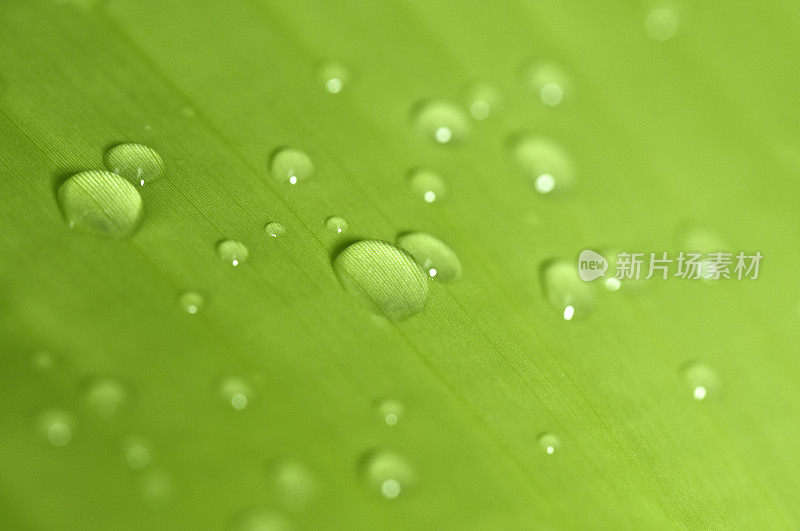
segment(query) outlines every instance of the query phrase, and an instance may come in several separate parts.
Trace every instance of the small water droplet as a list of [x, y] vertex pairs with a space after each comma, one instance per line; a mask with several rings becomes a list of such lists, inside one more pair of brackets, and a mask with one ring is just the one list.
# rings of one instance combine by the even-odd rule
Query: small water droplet
[[253, 394], [253, 389], [249, 382], [241, 378], [234, 376], [229, 376], [221, 379], [218, 386], [218, 390], [219, 396], [235, 410], [240, 411], [246, 408]]
[[287, 147], [280, 149], [273, 154], [270, 165], [270, 171], [274, 179], [284, 184], [295, 185], [312, 177], [314, 173], [314, 166], [309, 156], [304, 152], [297, 149]]
[[193, 315], [198, 313], [202, 307], [204, 302], [203, 298], [199, 293], [192, 291], [187, 291], [182, 294], [179, 299], [179, 305], [185, 312]]
[[648, 36], [655, 40], [661, 41], [665, 41], [670, 39], [676, 35], [679, 27], [679, 17], [675, 11], [667, 7], [652, 9], [647, 15], [645, 21], [645, 29]]
[[137, 437], [127, 439], [123, 446], [125, 460], [131, 468], [139, 470], [147, 467], [150, 463], [152, 459], [152, 451], [150, 445], [143, 439]]
[[278, 238], [284, 234], [286, 230], [284, 226], [280, 223], [276, 222], [271, 222], [266, 225], [265, 230], [268, 235], [273, 238]]
[[413, 111], [413, 116], [415, 127], [424, 137], [433, 139], [436, 143], [445, 144], [462, 140], [469, 133], [470, 125], [465, 113], [457, 106], [447, 101], [439, 100], [429, 100], [418, 104]]
[[37, 429], [51, 445], [58, 447], [66, 446], [72, 438], [75, 428], [75, 418], [69, 413], [60, 409], [53, 408], [45, 410], [39, 413], [36, 422]]
[[570, 78], [562, 68], [553, 62], [532, 60], [525, 63], [522, 68], [522, 79], [524, 84], [535, 93], [542, 102], [549, 106], [557, 106], [562, 102], [569, 91], [571, 86], [571, 82]]
[[325, 225], [327, 229], [333, 233], [337, 234], [341, 234], [347, 230], [348, 226], [347, 221], [343, 218], [336, 216], [332, 216], [327, 219]]
[[323, 64], [319, 71], [319, 77], [323, 84], [324, 89], [331, 94], [338, 94], [343, 90], [349, 80], [350, 77], [348, 69], [339, 63], [333, 62]]
[[263, 508], [249, 508], [239, 512], [232, 518], [231, 527], [234, 531], [288, 531], [291, 527], [289, 521], [283, 516], [273, 511]]
[[129, 400], [129, 392], [126, 386], [114, 377], [106, 376], [92, 377], [83, 384], [83, 398], [85, 403], [89, 409], [99, 416], [105, 419], [110, 419], [117, 416], [128, 404]]
[[396, 400], [392, 399], [382, 399], [376, 403], [376, 409], [379, 415], [387, 426], [394, 426], [398, 424], [404, 413], [405, 408], [404, 408], [403, 404]]
[[528, 134], [521, 134], [512, 139], [510, 143], [510, 151], [513, 162], [526, 177], [531, 179], [535, 190], [541, 194], [548, 194], [567, 191], [573, 188], [575, 184], [575, 169], [571, 158], [559, 144], [547, 138]]
[[702, 401], [719, 392], [720, 384], [720, 379], [716, 371], [704, 363], [697, 361], [691, 361], [684, 364], [682, 368], [683, 377], [690, 389], [693, 399], [697, 401]]
[[447, 244], [430, 234], [419, 232], [400, 234], [397, 242], [398, 246], [410, 253], [422, 269], [430, 278], [442, 282], [451, 282], [458, 279], [461, 274], [461, 265], [458, 256]]
[[184, 106], [181, 111], [182, 115], [187, 118], [192, 118], [196, 117], [196, 112], [194, 108], [189, 106]]
[[52, 370], [55, 365], [55, 358], [50, 352], [46, 351], [37, 351], [32, 355], [31, 360], [32, 365], [34, 369], [42, 372]]
[[164, 171], [164, 163], [160, 155], [151, 148], [140, 144], [126, 143], [111, 147], [105, 154], [105, 164], [108, 169], [130, 181], [141, 186], [160, 177]]
[[560, 441], [557, 436], [551, 433], [544, 433], [539, 436], [538, 441], [540, 446], [544, 451], [548, 455], [554, 455], [560, 448]]
[[315, 479], [306, 466], [299, 462], [287, 460], [274, 463], [268, 467], [268, 476], [277, 496], [288, 509], [297, 510], [307, 506], [316, 494], [317, 487]]
[[387, 499], [396, 499], [414, 483], [416, 474], [411, 466], [401, 457], [393, 452], [382, 450], [376, 450], [366, 453], [360, 463], [360, 472], [363, 479], [367, 484], [371, 488]]
[[223, 240], [217, 244], [217, 252], [219, 256], [223, 261], [231, 264], [232, 266], [236, 267], [247, 260], [249, 256], [249, 252], [246, 246], [241, 242], [234, 240]]
[[96, 234], [118, 238], [126, 237], [133, 233], [140, 221], [143, 210], [142, 199], [137, 189], [130, 183], [115, 173], [104, 171], [86, 171], [72, 176], [63, 183], [58, 190], [59, 203], [65, 218], [70, 227], [76, 227]]
[[446, 186], [444, 181], [440, 175], [435, 171], [427, 168], [414, 168], [409, 173], [409, 181], [412, 192], [420, 197], [427, 203], [432, 203], [441, 200], [446, 194]]
[[352, 244], [339, 253], [333, 261], [333, 268], [345, 290], [358, 299], [374, 312], [383, 314], [389, 319], [395, 321], [403, 320], [421, 311], [424, 307], [428, 297], [428, 284], [424, 275], [411, 256], [390, 243], [376, 240], [363, 240]]
[[572, 261], [556, 260], [545, 264], [542, 271], [543, 290], [552, 307], [567, 321], [571, 320], [576, 317], [581, 317], [590, 313], [595, 303], [596, 293], [592, 285], [580, 279], [576, 265]]
[[502, 99], [499, 92], [492, 86], [486, 83], [480, 82], [476, 82], [469, 85], [466, 91], [465, 99], [470, 113], [475, 120], [481, 121], [490, 117], [490, 115], [495, 114], [500, 107]]

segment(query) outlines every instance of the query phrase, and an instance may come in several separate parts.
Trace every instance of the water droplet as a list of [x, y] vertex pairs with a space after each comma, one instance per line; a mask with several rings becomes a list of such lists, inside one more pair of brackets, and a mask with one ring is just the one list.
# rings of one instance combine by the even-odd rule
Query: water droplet
[[435, 171], [427, 168], [414, 168], [409, 173], [409, 180], [412, 192], [420, 197], [427, 203], [432, 203], [436, 201], [440, 201], [446, 194], [446, 186], [444, 181], [440, 175]]
[[197, 314], [203, 306], [203, 297], [199, 293], [192, 291], [187, 291], [182, 294], [179, 299], [179, 305], [186, 313], [193, 314]]
[[192, 118], [196, 117], [196, 113], [195, 109], [189, 106], [184, 106], [181, 111], [182, 115], [187, 118]]
[[341, 92], [347, 83], [350, 77], [348, 69], [339, 63], [331, 62], [323, 65], [320, 69], [319, 76], [323, 84], [324, 89], [331, 94], [337, 94]]
[[457, 255], [449, 246], [437, 238], [429, 234], [420, 232], [400, 234], [397, 242], [398, 246], [410, 253], [422, 269], [430, 278], [442, 282], [451, 282], [458, 279], [461, 274], [461, 265]]
[[410, 465], [401, 457], [393, 452], [382, 450], [377, 450], [366, 453], [360, 464], [360, 470], [363, 480], [373, 489], [386, 499], [395, 499], [414, 483], [416, 474]]
[[129, 438], [125, 443], [123, 448], [126, 461], [131, 468], [139, 470], [147, 467], [150, 463], [152, 459], [152, 451], [149, 444], [144, 440], [140, 438]]
[[142, 497], [147, 504], [153, 507], [163, 507], [168, 503], [172, 496], [174, 489], [174, 484], [172, 479], [166, 472], [154, 470], [145, 472], [140, 479], [140, 489]]
[[271, 222], [266, 225], [265, 230], [268, 235], [273, 238], [277, 238], [281, 236], [285, 233], [286, 229], [281, 223], [275, 222]]
[[679, 27], [679, 18], [676, 12], [669, 8], [658, 8], [650, 11], [645, 20], [645, 29], [647, 33], [652, 39], [660, 41], [665, 41], [675, 36]]
[[682, 368], [683, 377], [689, 386], [693, 399], [699, 401], [705, 400], [708, 396], [712, 396], [718, 392], [720, 387], [720, 379], [716, 371], [704, 363], [697, 361], [686, 362]]
[[284, 184], [295, 185], [312, 177], [314, 173], [314, 166], [309, 156], [304, 152], [300, 150], [286, 147], [276, 151], [272, 157], [270, 167], [270, 171], [274, 179]]
[[59, 203], [69, 227], [77, 227], [96, 234], [118, 238], [126, 237], [134, 232], [141, 218], [143, 210], [142, 199], [137, 189], [130, 183], [115, 173], [104, 171], [86, 171], [72, 176], [59, 187], [58, 194]]
[[253, 393], [253, 388], [248, 382], [241, 378], [233, 376], [229, 376], [221, 379], [218, 386], [218, 390], [219, 396], [235, 410], [240, 411], [246, 408]]
[[544, 265], [542, 273], [543, 290], [552, 307], [566, 320], [571, 320], [575, 317], [581, 317], [590, 313], [594, 305], [596, 293], [591, 284], [580, 279], [576, 265], [572, 261], [560, 260], [555, 260]]
[[71, 414], [59, 409], [50, 409], [42, 411], [38, 416], [36, 423], [38, 430], [51, 445], [58, 447], [66, 446], [72, 438], [75, 427], [75, 419]]
[[110, 419], [116, 416], [128, 405], [129, 397], [129, 392], [126, 386], [115, 378], [106, 376], [90, 378], [84, 385], [83, 399], [89, 409], [104, 419]]
[[292, 528], [284, 516], [264, 508], [248, 508], [238, 513], [232, 518], [231, 527], [236, 531], [286, 531]]
[[538, 442], [540, 446], [544, 451], [548, 455], [554, 455], [559, 450], [560, 446], [560, 441], [557, 436], [551, 433], [544, 433], [539, 436]]
[[424, 275], [411, 256], [388, 242], [373, 240], [362, 240], [347, 247], [336, 256], [333, 262], [333, 268], [345, 290], [358, 299], [376, 313], [382, 313], [389, 319], [395, 321], [407, 318], [423, 309], [428, 297], [428, 284]]
[[548, 61], [527, 61], [522, 68], [522, 75], [523, 83], [535, 93], [543, 103], [549, 106], [555, 106], [560, 104], [570, 89], [571, 85], [571, 80], [564, 70], [556, 64]]
[[143, 186], [147, 183], [160, 177], [164, 171], [164, 164], [162, 159], [156, 151], [144, 145], [132, 143], [125, 143], [110, 148], [105, 155], [105, 166], [111, 171], [138, 185]]
[[55, 358], [50, 352], [46, 351], [37, 351], [32, 355], [31, 360], [32, 365], [36, 370], [41, 371], [48, 371], [52, 369], [55, 365]]
[[467, 106], [473, 118], [480, 121], [488, 118], [497, 112], [501, 105], [501, 98], [500, 94], [495, 88], [488, 84], [480, 82], [475, 82], [468, 86], [466, 93], [466, 100]]
[[313, 475], [303, 464], [293, 461], [281, 461], [270, 466], [268, 472], [270, 482], [278, 497], [286, 507], [295, 510], [307, 506], [316, 494], [317, 487]]
[[538, 193], [545, 194], [568, 191], [575, 186], [575, 169], [571, 158], [561, 146], [548, 138], [528, 134], [524, 134], [512, 139], [510, 146], [511, 157], [516, 165], [524, 175], [532, 180], [534, 188]]
[[249, 256], [249, 252], [246, 246], [241, 242], [234, 240], [223, 240], [217, 244], [217, 252], [220, 258], [225, 262], [229, 263], [233, 266], [236, 267], [247, 260]]
[[348, 224], [346, 220], [340, 217], [336, 216], [332, 216], [327, 219], [325, 225], [328, 230], [336, 234], [341, 234], [347, 230]]
[[433, 139], [436, 143], [445, 144], [461, 140], [468, 134], [470, 127], [467, 117], [459, 107], [449, 102], [441, 100], [431, 100], [420, 103], [416, 106], [413, 112], [415, 127], [424, 137]]
[[379, 415], [387, 426], [395, 426], [403, 416], [404, 412], [404, 408], [403, 404], [396, 400], [390, 399], [382, 399], [376, 403], [376, 409]]

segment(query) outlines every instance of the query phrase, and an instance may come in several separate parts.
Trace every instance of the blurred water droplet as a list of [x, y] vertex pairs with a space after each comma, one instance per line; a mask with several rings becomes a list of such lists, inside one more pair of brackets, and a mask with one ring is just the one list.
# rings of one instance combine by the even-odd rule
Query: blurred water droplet
[[548, 455], [553, 455], [559, 450], [560, 446], [560, 441], [557, 436], [551, 433], [542, 433], [539, 437], [538, 441], [540, 446], [544, 451]]
[[347, 221], [343, 218], [336, 216], [332, 216], [327, 219], [325, 225], [328, 230], [333, 233], [337, 234], [341, 234], [347, 230], [348, 226]]
[[470, 125], [465, 113], [457, 106], [449, 102], [441, 100], [432, 100], [422, 102], [415, 107], [412, 113], [415, 127], [420, 134], [427, 138], [433, 139], [436, 143], [445, 144], [461, 140], [469, 133]]
[[414, 194], [420, 197], [427, 203], [432, 203], [436, 201], [440, 201], [446, 194], [446, 185], [443, 179], [436, 171], [425, 168], [414, 168], [409, 173], [409, 180], [411, 189]]
[[338, 94], [344, 89], [350, 77], [348, 69], [339, 63], [334, 62], [330, 62], [322, 65], [319, 71], [319, 77], [323, 84], [325, 91], [331, 94]]
[[33, 368], [39, 371], [47, 371], [52, 370], [55, 365], [55, 358], [50, 352], [46, 351], [37, 351], [31, 356], [31, 361]]
[[577, 265], [571, 261], [561, 260], [555, 260], [543, 265], [542, 276], [543, 290], [551, 306], [566, 320], [571, 320], [575, 317], [582, 317], [590, 313], [595, 303], [596, 293], [592, 285], [580, 279], [578, 272]]
[[170, 475], [162, 471], [154, 470], [144, 472], [140, 479], [140, 490], [142, 497], [147, 504], [156, 508], [163, 507], [169, 502], [172, 497], [174, 489], [174, 483]]
[[265, 230], [268, 235], [273, 238], [278, 238], [284, 234], [286, 230], [284, 226], [280, 223], [276, 222], [271, 222], [266, 225]]
[[647, 15], [645, 21], [645, 29], [648, 36], [655, 40], [664, 41], [670, 39], [676, 35], [679, 27], [679, 18], [676, 12], [668, 7], [652, 9]]
[[514, 137], [510, 144], [510, 152], [512, 160], [522, 173], [532, 181], [534, 188], [538, 193], [545, 194], [568, 191], [575, 186], [575, 169], [571, 158], [561, 146], [550, 139], [529, 134], [524, 134]]
[[430, 234], [419, 232], [400, 234], [397, 242], [398, 246], [410, 253], [425, 273], [431, 278], [440, 282], [451, 282], [458, 279], [461, 274], [461, 265], [458, 256], [447, 244]]
[[117, 238], [125, 237], [134, 232], [141, 218], [143, 210], [142, 199], [137, 189], [130, 183], [115, 173], [104, 171], [86, 171], [72, 176], [63, 183], [58, 190], [59, 203], [65, 218], [70, 227], [76, 227], [97, 234]]
[[84, 385], [83, 399], [88, 408], [97, 415], [105, 419], [110, 419], [118, 415], [128, 404], [130, 398], [128, 389], [124, 384], [115, 378], [106, 376], [90, 378]]
[[307, 467], [300, 463], [288, 460], [272, 464], [268, 469], [269, 478], [276, 495], [286, 507], [292, 510], [297, 510], [307, 506], [316, 494], [317, 487], [315, 479]]
[[309, 156], [304, 152], [300, 150], [286, 147], [278, 150], [272, 157], [270, 165], [270, 171], [274, 179], [284, 184], [295, 185], [312, 177], [314, 173], [314, 166]]
[[549, 106], [555, 106], [560, 104], [568, 93], [571, 88], [571, 81], [565, 70], [553, 62], [532, 60], [523, 64], [521, 74], [524, 85], [534, 92], [543, 103]]
[[142, 187], [147, 183], [160, 177], [164, 171], [164, 163], [159, 154], [151, 148], [140, 144], [126, 143], [111, 147], [106, 153], [104, 158], [107, 169]]
[[689, 386], [693, 398], [698, 401], [702, 401], [718, 392], [720, 387], [720, 379], [716, 371], [709, 366], [699, 361], [691, 361], [684, 364], [682, 368], [682, 374], [684, 379]]
[[240, 411], [246, 408], [253, 394], [253, 389], [250, 383], [243, 379], [235, 376], [228, 376], [221, 379], [218, 385], [218, 395], [235, 410]]
[[229, 263], [233, 266], [236, 267], [247, 260], [249, 256], [249, 252], [246, 246], [241, 242], [234, 240], [223, 240], [217, 244], [217, 252], [220, 258], [225, 262]]
[[196, 113], [195, 109], [189, 106], [184, 106], [181, 111], [182, 115], [187, 118], [192, 118], [196, 117]]
[[393, 399], [382, 399], [376, 403], [376, 409], [379, 415], [387, 426], [395, 426], [399, 422], [403, 415], [405, 409], [402, 403]]
[[231, 527], [234, 531], [286, 531], [291, 529], [290, 522], [283, 516], [266, 508], [248, 508], [238, 513], [232, 518]]
[[474, 119], [481, 121], [486, 119], [497, 112], [501, 105], [502, 99], [498, 90], [486, 83], [480, 82], [474, 82], [467, 87], [465, 99], [470, 113]]
[[73, 415], [61, 409], [53, 408], [42, 411], [38, 414], [36, 420], [36, 427], [40, 434], [52, 445], [58, 447], [66, 446], [72, 439], [75, 428], [75, 419]]
[[144, 440], [140, 438], [129, 438], [123, 445], [125, 460], [130, 467], [137, 470], [145, 468], [149, 465], [152, 459], [152, 451], [150, 445]]
[[398, 497], [414, 483], [416, 474], [411, 466], [401, 457], [393, 452], [382, 450], [375, 450], [365, 454], [360, 463], [360, 472], [363, 479], [367, 484], [371, 488], [387, 499], [394, 499]]
[[428, 297], [428, 286], [425, 276], [410, 255], [387, 242], [374, 240], [362, 240], [347, 247], [336, 256], [333, 262], [334, 271], [346, 291], [358, 299], [373, 311], [384, 315], [389, 319], [395, 321], [407, 318], [423, 309]]
[[203, 297], [199, 293], [192, 291], [187, 291], [182, 294], [179, 299], [179, 305], [186, 313], [193, 314], [197, 314], [202, 307], [204, 302]]

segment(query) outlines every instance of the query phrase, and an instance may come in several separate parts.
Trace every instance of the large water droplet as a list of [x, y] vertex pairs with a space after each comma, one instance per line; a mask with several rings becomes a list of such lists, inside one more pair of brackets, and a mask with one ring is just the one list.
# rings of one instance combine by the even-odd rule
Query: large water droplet
[[304, 152], [297, 149], [287, 147], [280, 149], [272, 155], [270, 167], [270, 171], [274, 179], [285, 184], [294, 185], [311, 178], [314, 173], [314, 166], [309, 156]]
[[107, 169], [141, 186], [160, 177], [164, 171], [164, 163], [160, 155], [151, 148], [140, 144], [126, 143], [111, 147], [106, 153], [104, 158]]
[[278, 238], [284, 234], [286, 230], [284, 226], [280, 223], [276, 222], [271, 222], [266, 225], [265, 230], [268, 235], [273, 238]]
[[411, 466], [401, 457], [393, 452], [382, 450], [375, 450], [365, 454], [360, 463], [360, 472], [363, 479], [371, 488], [387, 499], [395, 499], [414, 483], [416, 474]]
[[557, 260], [546, 263], [543, 267], [542, 276], [543, 290], [552, 307], [566, 320], [584, 316], [591, 312], [596, 298], [596, 292], [591, 284], [580, 279], [578, 272], [577, 265], [571, 261], [561, 260]]
[[682, 374], [684, 379], [688, 384], [693, 398], [698, 401], [702, 401], [715, 394], [719, 391], [720, 385], [720, 379], [716, 371], [709, 366], [699, 361], [691, 361], [684, 364], [682, 368]]
[[461, 274], [461, 265], [457, 255], [447, 244], [430, 234], [419, 232], [400, 234], [397, 242], [398, 246], [409, 252], [428, 276], [436, 281], [445, 282], [450, 282], [459, 278]]
[[425, 168], [415, 168], [409, 172], [409, 180], [411, 189], [414, 194], [420, 197], [427, 203], [432, 203], [436, 201], [440, 201], [446, 194], [446, 185], [443, 179], [436, 171]]
[[347, 84], [350, 76], [348, 69], [339, 63], [334, 62], [330, 62], [322, 65], [319, 71], [319, 77], [326, 92], [333, 94], [337, 94], [341, 92]]
[[327, 219], [325, 225], [328, 230], [332, 233], [337, 234], [341, 234], [346, 231], [348, 227], [348, 223], [345, 219], [338, 216], [332, 216]]
[[568, 75], [561, 67], [554, 63], [546, 61], [527, 61], [522, 68], [522, 79], [524, 84], [534, 92], [543, 103], [549, 106], [555, 106], [561, 103], [571, 88], [571, 81]]
[[221, 259], [235, 267], [246, 261], [249, 256], [249, 252], [246, 246], [241, 242], [234, 240], [223, 240], [217, 244], [217, 253]]
[[179, 305], [187, 314], [197, 314], [202, 307], [204, 302], [203, 297], [199, 293], [192, 291], [187, 291], [182, 294], [179, 299]]
[[544, 451], [548, 455], [553, 455], [559, 450], [560, 446], [560, 441], [557, 436], [551, 433], [543, 433], [539, 436], [538, 441], [540, 446]]
[[425, 276], [411, 256], [390, 243], [376, 240], [362, 240], [347, 247], [336, 256], [333, 262], [334, 271], [345, 289], [375, 312], [384, 314], [388, 318], [395, 321], [407, 318], [423, 309], [428, 297], [428, 286]]
[[130, 183], [115, 173], [104, 171], [86, 171], [72, 176], [58, 188], [58, 199], [65, 218], [70, 227], [77, 227], [101, 235], [119, 238], [125, 237], [134, 232], [141, 218], [143, 210], [142, 199], [137, 189]]
[[415, 128], [424, 136], [440, 144], [445, 144], [461, 140], [468, 134], [470, 127], [469, 121], [461, 108], [447, 101], [439, 100], [430, 100], [419, 103], [414, 109], [413, 116]]
[[316, 482], [310, 471], [301, 463], [293, 461], [282, 461], [269, 465], [268, 472], [270, 482], [276, 493], [286, 507], [295, 510], [307, 506], [316, 494]]
[[218, 395], [235, 410], [240, 411], [246, 408], [251, 399], [253, 393], [253, 389], [250, 383], [243, 379], [235, 376], [228, 376], [221, 379], [218, 385]]
[[389, 426], [396, 426], [404, 414], [405, 409], [402, 403], [397, 400], [391, 399], [381, 399], [376, 404], [376, 411], [385, 424]]
[[129, 392], [126, 386], [121, 382], [115, 378], [106, 376], [90, 378], [84, 385], [83, 399], [88, 408], [99, 416], [106, 419], [110, 419], [116, 416], [128, 405], [129, 399]]
[[645, 29], [647, 33], [652, 39], [660, 41], [665, 41], [675, 36], [679, 27], [679, 18], [676, 12], [669, 8], [664, 7], [651, 10], [648, 14], [645, 20]]
[[36, 420], [37, 429], [51, 445], [58, 447], [66, 446], [72, 438], [75, 427], [75, 420], [72, 414], [62, 410], [53, 408], [45, 410], [39, 413]]
[[475, 120], [484, 120], [497, 112], [501, 105], [502, 99], [499, 92], [492, 86], [488, 84], [480, 82], [476, 82], [469, 85], [466, 91], [466, 102], [470, 113]]
[[573, 188], [575, 184], [575, 169], [571, 158], [559, 144], [547, 138], [529, 134], [522, 134], [512, 139], [510, 149], [512, 160], [525, 176], [531, 179], [534, 188], [538, 193], [545, 194], [564, 192]]

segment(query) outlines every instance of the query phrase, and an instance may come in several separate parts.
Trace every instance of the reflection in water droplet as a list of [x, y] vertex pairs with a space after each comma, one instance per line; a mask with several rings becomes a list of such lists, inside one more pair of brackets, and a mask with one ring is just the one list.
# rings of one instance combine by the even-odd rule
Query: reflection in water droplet
[[264, 508], [248, 508], [238, 513], [232, 518], [231, 527], [234, 531], [285, 531], [291, 529], [290, 523], [284, 516]]
[[180, 306], [186, 313], [193, 314], [197, 314], [203, 306], [203, 297], [199, 293], [192, 291], [187, 291], [180, 296], [179, 301]]
[[284, 234], [286, 230], [284, 226], [280, 223], [275, 222], [271, 222], [266, 225], [265, 230], [268, 235], [273, 238], [277, 238]]
[[541, 194], [547, 194], [567, 191], [573, 188], [575, 184], [575, 169], [571, 158], [561, 146], [550, 139], [529, 134], [522, 134], [512, 139], [510, 143], [510, 152], [512, 160], [522, 173], [533, 181], [534, 189]]
[[217, 253], [221, 259], [235, 267], [246, 261], [249, 256], [249, 252], [246, 246], [241, 242], [233, 240], [225, 240], [218, 243], [217, 248]]
[[229, 376], [221, 379], [218, 386], [218, 390], [219, 396], [235, 410], [240, 411], [246, 408], [253, 393], [252, 387], [248, 382], [241, 378], [233, 376]]
[[325, 225], [328, 230], [336, 234], [340, 234], [346, 231], [348, 227], [347, 221], [343, 218], [336, 216], [332, 216], [327, 219]]
[[134, 469], [142, 469], [148, 466], [152, 459], [152, 451], [149, 444], [144, 440], [140, 438], [130, 438], [124, 442], [123, 448], [125, 459], [129, 466]]
[[403, 415], [404, 411], [404, 407], [403, 404], [396, 400], [392, 399], [382, 399], [376, 403], [376, 410], [387, 426], [396, 426]]
[[294, 185], [311, 178], [314, 173], [314, 166], [309, 156], [304, 151], [288, 147], [279, 149], [272, 157], [270, 167], [270, 171], [274, 179], [285, 184]]
[[51, 445], [58, 447], [66, 446], [72, 438], [75, 427], [75, 420], [73, 416], [65, 411], [56, 408], [44, 410], [38, 414], [36, 421], [36, 425], [38, 430]]
[[559, 450], [560, 446], [560, 440], [554, 434], [548, 433], [544, 433], [539, 436], [538, 442], [540, 446], [545, 452], [548, 455], [553, 455]]
[[84, 385], [83, 399], [89, 409], [101, 417], [106, 419], [110, 419], [118, 415], [127, 404], [129, 399], [129, 393], [125, 385], [116, 379], [111, 377], [104, 376], [89, 379]]
[[480, 82], [476, 82], [469, 85], [466, 91], [466, 103], [472, 117], [477, 120], [484, 120], [490, 117], [490, 115], [495, 114], [501, 105], [501, 97], [499, 93], [495, 88], [488, 84]]
[[339, 63], [331, 62], [323, 65], [322, 66], [319, 71], [319, 77], [323, 84], [324, 89], [331, 94], [337, 94], [341, 92], [346, 85], [350, 77], [348, 69]]
[[415, 168], [409, 172], [409, 178], [411, 189], [414, 194], [419, 196], [427, 203], [432, 203], [440, 200], [446, 195], [446, 186], [444, 181], [440, 175], [433, 170], [425, 168]]
[[675, 36], [677, 33], [679, 25], [679, 18], [676, 12], [669, 8], [658, 8], [650, 11], [645, 20], [645, 29], [647, 33], [652, 39], [660, 41], [665, 41]]
[[107, 169], [142, 187], [147, 183], [160, 177], [164, 171], [164, 162], [158, 153], [151, 148], [140, 144], [126, 143], [111, 147], [105, 154], [104, 158]]
[[582, 317], [590, 313], [595, 303], [596, 293], [592, 285], [580, 279], [576, 264], [571, 261], [561, 260], [548, 262], [543, 268], [542, 275], [543, 290], [552, 307], [566, 320], [571, 320], [575, 317]]
[[698, 401], [703, 401], [709, 396], [718, 393], [720, 386], [720, 379], [716, 371], [704, 363], [697, 361], [686, 362], [682, 368], [683, 377], [689, 386], [693, 398]]
[[428, 285], [425, 277], [411, 256], [389, 243], [375, 240], [362, 240], [347, 247], [336, 256], [333, 262], [333, 268], [345, 290], [358, 299], [376, 313], [381, 313], [391, 320], [397, 321], [407, 318], [423, 309], [428, 297]]
[[130, 183], [115, 173], [104, 171], [87, 171], [72, 176], [59, 187], [58, 199], [65, 218], [70, 227], [77, 227], [101, 235], [119, 238], [125, 237], [134, 232], [141, 218], [143, 210], [142, 199], [137, 189]]
[[288, 509], [297, 510], [307, 506], [316, 494], [317, 487], [316, 482], [312, 474], [303, 464], [293, 461], [282, 461], [268, 466], [268, 475], [276, 496]]
[[555, 106], [561, 103], [571, 87], [571, 81], [569, 77], [561, 67], [554, 63], [546, 61], [529, 61], [523, 64], [521, 75], [524, 85], [536, 93], [541, 101], [549, 106]]
[[363, 479], [367, 484], [371, 488], [387, 499], [394, 499], [398, 497], [414, 483], [416, 474], [410, 465], [401, 457], [395, 453], [383, 450], [375, 450], [365, 454], [360, 463], [360, 472]]
[[461, 140], [468, 134], [470, 127], [467, 117], [459, 107], [449, 102], [440, 100], [429, 100], [419, 104], [414, 108], [413, 117], [415, 127], [420, 134], [427, 138], [432, 138], [436, 143], [445, 144]]
[[461, 265], [457, 255], [449, 246], [437, 238], [427, 233], [415, 232], [400, 235], [397, 242], [398, 246], [410, 253], [422, 269], [430, 278], [442, 282], [451, 282], [458, 279], [461, 274]]

